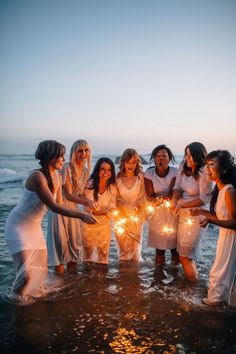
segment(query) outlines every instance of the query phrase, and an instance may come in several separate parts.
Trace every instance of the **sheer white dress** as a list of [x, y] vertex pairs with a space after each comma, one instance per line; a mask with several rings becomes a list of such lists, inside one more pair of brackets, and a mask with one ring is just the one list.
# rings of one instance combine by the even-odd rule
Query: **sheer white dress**
[[[165, 207], [165, 205], [157, 209], [154, 214], [151, 218], [149, 222], [148, 245], [152, 247], [156, 248], [160, 250], [168, 250], [175, 249], [177, 245], [177, 236], [178, 217], [174, 216], [170, 209]], [[145, 178], [152, 181], [155, 194], [164, 196], [168, 196], [170, 189], [170, 185], [173, 179], [177, 174], [178, 168], [173, 166], [169, 166], [169, 170], [168, 174], [164, 177], [159, 177], [156, 173], [154, 166], [147, 169], [145, 173]], [[169, 234], [163, 233], [163, 227], [165, 226], [172, 227], [174, 231]]]
[[[89, 261], [104, 264], [109, 264], [109, 250], [110, 246], [112, 225], [111, 224], [111, 218], [105, 215], [96, 215], [96, 219], [100, 223], [91, 225], [82, 222], [81, 225], [82, 237], [84, 252], [84, 261]], [[116, 208], [116, 200], [117, 190], [114, 185], [110, 185], [103, 194], [98, 194], [98, 200], [100, 211], [110, 210]], [[87, 198], [94, 201], [94, 191], [95, 190], [91, 189], [92, 182], [90, 179], [87, 184], [85, 189], [84, 194]], [[88, 212], [91, 211], [86, 207], [83, 209]]]
[[16, 270], [16, 276], [11, 288], [12, 295], [18, 295], [19, 294], [24, 297], [29, 295], [36, 296], [40, 294], [42, 286], [47, 274], [47, 250], [41, 223], [44, 216], [48, 209], [44, 203], [39, 198], [36, 193], [25, 188], [24, 190], [23, 196], [17, 205], [10, 213], [7, 219], [5, 227], [5, 234], [6, 242], [12, 256]]
[[[177, 235], [177, 250], [180, 256], [188, 257], [192, 259], [195, 257], [199, 243], [201, 238], [205, 233], [206, 229], [199, 227], [199, 219], [202, 216], [192, 216], [190, 218], [189, 208], [182, 208], [180, 212], [178, 228]], [[192, 176], [186, 176], [183, 172], [183, 165], [180, 165], [177, 175], [175, 184], [174, 189], [181, 191], [181, 196], [180, 201], [190, 201], [196, 199], [201, 199], [204, 204], [201, 208], [206, 209], [208, 208], [211, 195], [212, 189], [213, 184], [207, 180], [206, 175], [204, 168], [199, 170], [199, 176], [197, 180]]]
[[[118, 256], [120, 260], [131, 260], [140, 261], [142, 260], [141, 253], [142, 234], [143, 228], [143, 220], [138, 220], [136, 221], [129, 221], [125, 228], [124, 233], [120, 234], [115, 231], [115, 235], [117, 243], [118, 252]], [[145, 199], [145, 195], [144, 178], [143, 173], [140, 173], [137, 178], [134, 184], [131, 188], [127, 188], [123, 183], [121, 178], [117, 178], [117, 188], [118, 192], [117, 197], [117, 201], [119, 201], [123, 208], [129, 215], [129, 210], [131, 213], [133, 208], [140, 206], [144, 203]]]
[[[83, 251], [81, 231], [81, 223], [79, 219], [73, 218], [68, 217], [54, 213], [49, 210], [48, 223], [47, 237], [48, 257], [48, 264], [51, 266], [57, 266], [61, 264], [72, 262], [78, 262], [82, 261], [83, 257]], [[72, 194], [77, 196], [83, 194], [87, 178], [87, 171], [85, 168], [80, 179], [79, 179], [77, 188], [72, 190]], [[66, 179], [66, 174], [68, 174], [71, 185], [73, 187], [71, 171], [69, 164], [67, 163], [61, 172], [62, 184], [64, 184]], [[63, 199], [62, 200], [62, 204], [72, 209], [78, 209], [78, 205], [75, 203], [68, 200], [62, 192]]]
[[[210, 284], [208, 294], [208, 300], [211, 302], [227, 302], [229, 305], [236, 306], [236, 230], [221, 228], [220, 226], [219, 231], [219, 237], [217, 245], [216, 256], [215, 260], [210, 272]], [[215, 209], [218, 219], [223, 220], [229, 220], [230, 216], [229, 212], [226, 206], [225, 197], [225, 192], [233, 185], [227, 184], [222, 188], [219, 192]]]

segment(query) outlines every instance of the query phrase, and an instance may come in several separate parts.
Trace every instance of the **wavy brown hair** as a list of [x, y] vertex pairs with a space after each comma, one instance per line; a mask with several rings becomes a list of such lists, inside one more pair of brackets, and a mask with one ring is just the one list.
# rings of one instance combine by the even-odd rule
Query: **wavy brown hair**
[[142, 170], [141, 160], [140, 157], [135, 149], [129, 148], [125, 150], [122, 155], [121, 158], [118, 168], [119, 170], [118, 177], [126, 175], [125, 162], [127, 162], [133, 157], [135, 157], [137, 160], [136, 168], [135, 168], [134, 172], [136, 176], [139, 175], [139, 174]]
[[185, 147], [185, 156], [188, 148], [190, 152], [193, 160], [196, 165], [196, 167], [194, 171], [192, 172], [191, 168], [188, 167], [186, 161], [184, 162], [183, 167], [183, 173], [188, 176], [191, 175], [197, 180], [199, 176], [199, 171], [205, 164], [207, 153], [207, 151], [205, 147], [202, 143], [198, 142], [193, 142]]
[[54, 140], [46, 140], [41, 142], [40, 142], [37, 149], [35, 153], [35, 157], [38, 161], [39, 159], [39, 163], [41, 166], [41, 171], [45, 176], [47, 180], [47, 183], [49, 188], [52, 193], [54, 188], [52, 178], [50, 174], [48, 164], [54, 159], [56, 159], [65, 155], [65, 150], [66, 152], [65, 146], [58, 142]]

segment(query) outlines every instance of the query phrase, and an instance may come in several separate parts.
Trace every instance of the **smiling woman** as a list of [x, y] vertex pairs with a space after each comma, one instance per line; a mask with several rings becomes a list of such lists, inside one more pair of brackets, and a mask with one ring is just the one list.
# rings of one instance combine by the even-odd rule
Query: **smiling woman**
[[[141, 160], [136, 150], [129, 148], [124, 151], [121, 158], [119, 166], [119, 172], [117, 178], [117, 188], [118, 192], [117, 199], [117, 207], [123, 209], [124, 214], [135, 214], [135, 210], [141, 209], [145, 199], [144, 176], [142, 171]], [[129, 221], [124, 233], [115, 232], [118, 250], [119, 260], [129, 260], [142, 261], [141, 252], [142, 233], [143, 223], [141, 220], [136, 218], [136, 221]]]
[[185, 155], [183, 163], [180, 165], [173, 190], [172, 202], [174, 207], [174, 212], [179, 215], [179, 221], [177, 233], [177, 250], [179, 253], [180, 261], [183, 267], [186, 277], [189, 281], [196, 282], [198, 277], [198, 272], [194, 260], [200, 240], [205, 231], [201, 229], [196, 216], [193, 220], [189, 220], [189, 208], [199, 207], [206, 208], [209, 201], [212, 189], [212, 183], [207, 180], [204, 168], [205, 160], [207, 153], [205, 146], [199, 142], [194, 142], [186, 146], [185, 151]]
[[27, 299], [28, 296], [38, 296], [41, 292], [44, 280], [47, 274], [47, 250], [41, 226], [41, 222], [47, 211], [47, 207], [56, 213], [75, 218], [79, 218], [88, 223], [96, 223], [95, 219], [91, 215], [71, 209], [58, 203], [54, 198], [54, 196], [60, 188], [60, 180], [57, 176], [57, 170], [62, 169], [64, 159], [65, 149], [64, 145], [52, 140], [40, 142], [34, 157], [40, 161], [41, 169], [33, 171], [26, 180], [23, 196], [17, 205], [8, 216], [5, 227], [5, 236], [7, 244], [12, 255], [16, 271], [16, 276], [11, 289], [11, 296], [17, 300]]
[[211, 212], [199, 209], [191, 211], [193, 215], [203, 215], [206, 217], [200, 223], [202, 227], [206, 227], [209, 223], [220, 226], [219, 237], [217, 245], [216, 258], [214, 263], [210, 272], [210, 284], [208, 292], [208, 297], [203, 301], [208, 305], [213, 306], [225, 303], [236, 306], [236, 270], [235, 266], [236, 262], [236, 167], [233, 156], [227, 150], [218, 150], [209, 153], [206, 159], [206, 171], [208, 180], [215, 181], [216, 185], [211, 202]]
[[84, 261], [93, 261], [98, 263], [107, 264], [109, 261], [109, 252], [111, 236], [111, 212], [116, 206], [116, 200], [117, 190], [115, 184], [115, 166], [111, 159], [103, 157], [98, 160], [95, 166], [90, 179], [85, 187], [84, 194], [91, 202], [97, 202], [100, 210], [92, 210], [91, 207], [85, 207], [85, 210], [95, 215], [99, 223], [99, 224], [91, 226], [82, 224], [82, 236], [84, 256]]
[[[80, 225], [80, 221], [75, 219], [65, 217], [61, 215], [50, 213], [48, 221], [47, 239], [48, 253], [48, 259], [49, 265], [54, 266], [55, 273], [59, 275], [64, 275], [64, 263], [67, 263], [67, 268], [70, 272], [75, 270], [78, 262], [82, 261], [83, 257], [82, 243]], [[93, 209], [95, 207], [95, 203], [83, 196], [84, 189], [90, 172], [91, 164], [91, 151], [87, 141], [81, 139], [76, 141], [75, 141], [71, 148], [70, 155], [70, 160], [63, 169], [62, 174], [63, 191], [62, 196], [63, 205], [64, 204], [73, 209], [78, 210], [78, 204], [87, 205]], [[61, 197], [61, 193], [57, 193], [58, 201]]]

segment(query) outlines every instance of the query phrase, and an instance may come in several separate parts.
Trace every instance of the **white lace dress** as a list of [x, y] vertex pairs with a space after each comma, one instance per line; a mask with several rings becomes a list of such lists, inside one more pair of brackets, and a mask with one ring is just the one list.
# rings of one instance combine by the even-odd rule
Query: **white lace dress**
[[[96, 218], [99, 222], [99, 224], [94, 224], [92, 225], [81, 222], [82, 239], [83, 243], [84, 253], [84, 261], [89, 261], [104, 264], [108, 264], [109, 260], [109, 252], [111, 237], [111, 219], [105, 215], [97, 216], [96, 214]], [[116, 208], [116, 200], [117, 190], [114, 185], [110, 185], [110, 187], [106, 189], [104, 193], [98, 195], [98, 200], [100, 211], [113, 209]], [[94, 201], [94, 191], [91, 187], [92, 183], [90, 179], [87, 184], [85, 189], [84, 194], [87, 198]], [[83, 207], [85, 211], [90, 212], [90, 211], [87, 207]]]
[[[208, 294], [208, 298], [210, 302], [226, 301], [229, 305], [236, 306], [236, 230], [227, 229], [220, 227], [219, 230], [219, 237], [217, 245], [216, 256], [215, 260], [210, 272], [210, 284]], [[231, 217], [228, 210], [226, 206], [225, 197], [225, 192], [233, 185], [227, 184], [222, 188], [219, 192], [215, 209], [218, 219], [223, 220], [229, 220]]]
[[[115, 235], [117, 243], [118, 254], [119, 260], [131, 260], [140, 261], [142, 260], [141, 253], [142, 234], [143, 228], [143, 221], [139, 219], [140, 220], [134, 221], [129, 220], [124, 229], [124, 233], [120, 234], [115, 231]], [[117, 197], [117, 201], [119, 201], [122, 206], [122, 208], [126, 214], [132, 213], [132, 209], [136, 207], [141, 206], [145, 200], [145, 196], [144, 177], [142, 172], [137, 177], [135, 182], [131, 188], [127, 188], [123, 183], [121, 178], [117, 178], [117, 188], [118, 192]]]
[[[205, 233], [206, 229], [199, 227], [199, 220], [202, 216], [190, 216], [189, 212], [189, 208], [182, 208], [180, 212], [178, 228], [177, 235], [177, 250], [180, 256], [184, 256], [192, 259], [195, 257], [199, 243], [201, 238]], [[204, 168], [199, 170], [199, 176], [197, 180], [192, 176], [187, 176], [182, 172], [183, 168], [183, 165], [180, 165], [176, 179], [174, 189], [181, 191], [181, 196], [180, 201], [190, 201], [196, 199], [201, 199], [204, 204], [201, 208], [206, 209], [208, 208], [209, 202], [211, 196], [212, 188], [213, 184], [207, 180], [206, 175]]]
[[20, 295], [24, 297], [29, 295], [36, 296], [41, 293], [41, 288], [46, 277], [47, 273], [47, 250], [43, 232], [41, 225], [42, 220], [48, 209], [41, 201], [35, 192], [29, 190], [24, 188], [23, 196], [17, 205], [10, 213], [7, 219], [5, 227], [5, 236], [6, 242], [13, 259], [16, 270], [16, 276], [11, 288], [12, 295], [15, 295], [19, 294], [19, 289], [23, 289]]
[[[176, 248], [177, 244], [177, 235], [178, 217], [174, 216], [170, 209], [171, 208], [166, 208], [164, 203], [164, 205], [157, 209], [154, 214], [151, 218], [149, 222], [148, 245], [157, 249], [162, 250], [170, 250]], [[153, 183], [154, 193], [158, 195], [168, 196], [170, 191], [170, 185], [172, 181], [177, 175], [178, 168], [173, 166], [169, 166], [169, 170], [168, 174], [164, 177], [159, 177], [156, 173], [154, 166], [147, 169], [145, 173], [145, 178], [149, 180]], [[168, 234], [163, 231], [164, 226], [172, 227], [173, 232]]]

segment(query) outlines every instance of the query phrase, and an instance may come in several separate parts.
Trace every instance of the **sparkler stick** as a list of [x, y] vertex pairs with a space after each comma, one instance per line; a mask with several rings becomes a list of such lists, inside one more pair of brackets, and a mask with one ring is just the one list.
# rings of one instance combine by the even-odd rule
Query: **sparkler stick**
[[[143, 223], [151, 218], [155, 214], [158, 209], [163, 208], [167, 209], [168, 211], [167, 224], [163, 226], [163, 233], [167, 236], [173, 234], [174, 230], [173, 224], [174, 226], [175, 217], [170, 211], [171, 206], [171, 202], [168, 197], [159, 196], [151, 203], [145, 203], [141, 209], [136, 208], [130, 209], [124, 207], [117, 209], [113, 211], [114, 223], [114, 230], [119, 236], [123, 235], [127, 236], [131, 238], [140, 244], [143, 244], [136, 238], [140, 235], [132, 230], [132, 225], [140, 221]], [[135, 237], [131, 235], [137, 236]]]

